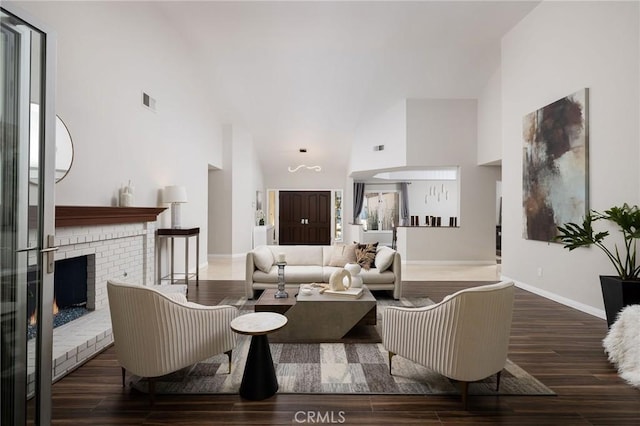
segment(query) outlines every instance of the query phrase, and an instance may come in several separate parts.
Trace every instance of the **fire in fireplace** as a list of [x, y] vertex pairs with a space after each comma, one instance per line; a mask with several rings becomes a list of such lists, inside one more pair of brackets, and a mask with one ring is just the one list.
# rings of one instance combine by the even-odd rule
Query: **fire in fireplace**
[[[54, 328], [67, 323], [87, 313], [87, 256], [82, 256], [56, 261], [55, 267], [54, 278], [53, 325]], [[36, 331], [35, 326], [37, 322], [36, 307], [36, 271], [29, 272], [28, 282], [28, 338], [34, 338]]]

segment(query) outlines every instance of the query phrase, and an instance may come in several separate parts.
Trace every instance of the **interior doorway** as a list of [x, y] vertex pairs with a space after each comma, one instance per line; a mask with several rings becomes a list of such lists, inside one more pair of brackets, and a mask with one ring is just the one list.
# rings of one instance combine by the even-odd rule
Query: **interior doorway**
[[279, 245], [331, 245], [331, 191], [279, 191]]

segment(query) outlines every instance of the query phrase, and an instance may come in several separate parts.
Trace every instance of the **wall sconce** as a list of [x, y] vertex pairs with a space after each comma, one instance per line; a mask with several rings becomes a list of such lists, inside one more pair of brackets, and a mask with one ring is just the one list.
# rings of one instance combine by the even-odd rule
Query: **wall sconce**
[[171, 228], [180, 228], [181, 224], [181, 209], [180, 205], [187, 202], [187, 198], [186, 189], [184, 186], [179, 186], [176, 185], [172, 186], [165, 186], [163, 193], [163, 203], [171, 203]]
[[435, 185], [431, 185], [427, 194], [425, 194], [424, 201], [425, 204], [428, 204], [428, 201], [429, 197], [435, 197], [437, 200], [437, 202], [440, 202], [442, 197], [446, 200], [450, 199], [449, 198], [449, 190], [445, 188], [445, 184], [442, 184], [440, 189], [439, 191]]

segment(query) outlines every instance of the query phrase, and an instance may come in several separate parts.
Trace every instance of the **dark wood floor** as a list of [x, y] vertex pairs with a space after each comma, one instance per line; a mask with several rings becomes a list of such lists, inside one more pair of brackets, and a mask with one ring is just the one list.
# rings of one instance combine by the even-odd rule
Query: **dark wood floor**
[[[605, 425], [640, 425], [640, 391], [625, 384], [608, 362], [600, 344], [607, 330], [605, 322], [517, 288], [509, 357], [555, 391], [558, 396], [525, 396], [471, 397], [468, 411], [462, 410], [460, 400], [452, 396], [368, 396], [322, 395], [278, 395], [260, 402], [245, 401], [236, 395], [208, 396], [158, 396], [154, 406], [150, 406], [147, 396], [121, 387], [120, 370], [115, 358], [115, 349], [111, 347], [53, 386], [53, 424], [204, 425], [250, 425], [321, 423], [376, 425], [432, 424]], [[242, 284], [238, 282], [202, 282], [199, 288], [189, 287], [189, 299], [204, 304], [215, 304], [228, 295], [242, 295]], [[453, 291], [470, 286], [470, 282], [407, 283], [405, 295], [426, 296], [438, 301]]]

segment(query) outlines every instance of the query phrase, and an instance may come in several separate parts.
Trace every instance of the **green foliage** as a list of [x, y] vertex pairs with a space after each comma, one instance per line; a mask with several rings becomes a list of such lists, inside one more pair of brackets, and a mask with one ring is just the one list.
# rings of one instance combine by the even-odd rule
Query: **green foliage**
[[[594, 245], [602, 250], [613, 264], [620, 278], [626, 280], [639, 280], [640, 266], [637, 266], [636, 257], [636, 241], [640, 236], [640, 210], [637, 205], [629, 206], [626, 202], [622, 207], [615, 206], [601, 213], [594, 210], [587, 214], [582, 224], [568, 223], [557, 227], [559, 234], [556, 239], [563, 243], [566, 249], [573, 250], [579, 247], [586, 247]], [[624, 237], [624, 248], [622, 256], [617, 244], [612, 251], [604, 245], [604, 240], [609, 235], [609, 231], [597, 232], [593, 229], [593, 223], [603, 219], [615, 224]]]

